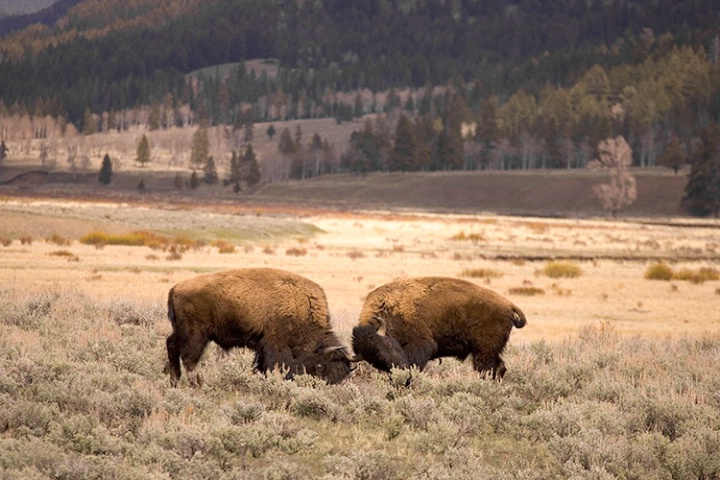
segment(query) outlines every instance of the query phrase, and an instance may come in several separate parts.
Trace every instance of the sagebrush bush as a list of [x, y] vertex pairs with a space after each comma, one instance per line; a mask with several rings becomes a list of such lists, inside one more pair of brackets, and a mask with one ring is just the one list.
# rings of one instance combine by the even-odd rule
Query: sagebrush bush
[[0, 478], [109, 478], [235, 479], [239, 478], [496, 479], [633, 478], [718, 478], [720, 474], [720, 370], [720, 336], [651, 338], [620, 336], [607, 322], [558, 343], [538, 341], [523, 345], [510, 344], [503, 356], [509, 371], [501, 383], [483, 379], [473, 371], [471, 362], [452, 359], [430, 362], [425, 370], [393, 370], [389, 375], [363, 364], [340, 385], [330, 385], [304, 374], [289, 382], [283, 370], [261, 375], [252, 370], [254, 353], [244, 348], [225, 353], [212, 344], [202, 362], [203, 386], [194, 388], [184, 381], [174, 389], [162, 369], [166, 361], [165, 338], [168, 328], [164, 305], [130, 297], [106, 301], [70, 288], [37, 289], [25, 286], [0, 286]]
[[671, 267], [667, 263], [663, 262], [658, 262], [648, 267], [645, 272], [644, 278], [651, 280], [655, 280], [670, 281], [673, 277], [673, 272]]
[[582, 275], [582, 270], [580, 266], [573, 262], [565, 261], [552, 261], [547, 263], [541, 272], [545, 275], [551, 278], [574, 278]]
[[461, 277], [480, 278], [490, 279], [495, 278], [500, 278], [504, 275], [502, 273], [489, 269], [476, 268], [472, 269], [468, 268], [463, 270], [460, 275]]

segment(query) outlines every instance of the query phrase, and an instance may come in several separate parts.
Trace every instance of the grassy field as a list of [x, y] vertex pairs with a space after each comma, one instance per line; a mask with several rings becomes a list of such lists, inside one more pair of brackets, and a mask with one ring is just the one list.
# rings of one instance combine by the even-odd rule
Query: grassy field
[[[660, 222], [551, 219], [493, 216], [263, 209], [236, 205], [165, 207], [148, 204], [6, 199], [0, 204], [0, 420], [0, 477], [12, 479], [76, 478], [364, 479], [719, 478], [720, 466], [720, 336], [719, 225], [681, 220]], [[279, 373], [264, 377], [252, 372], [252, 352], [237, 350], [227, 355], [210, 347], [199, 367], [205, 382], [200, 389], [183, 382], [172, 389], [164, 372], [165, 338], [171, 330], [165, 315], [165, 297], [172, 284], [198, 274], [231, 267], [267, 266], [291, 270], [317, 281], [327, 292], [333, 324], [346, 345], [366, 292], [397, 277], [433, 274], [464, 277], [504, 294], [525, 311], [529, 325], [513, 332], [504, 358], [509, 370], [502, 384], [477, 377], [468, 362], [434, 362], [422, 373], [397, 371], [386, 376], [363, 365], [341, 385], [328, 386], [307, 376], [288, 383]]]

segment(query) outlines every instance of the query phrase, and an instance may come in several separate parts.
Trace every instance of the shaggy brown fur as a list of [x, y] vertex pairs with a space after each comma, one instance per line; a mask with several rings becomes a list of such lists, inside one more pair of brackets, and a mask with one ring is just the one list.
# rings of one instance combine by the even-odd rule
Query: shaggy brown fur
[[[493, 378], [502, 378], [506, 370], [501, 354], [505, 347], [513, 327], [522, 328], [526, 323], [526, 317], [520, 309], [507, 299], [495, 292], [464, 280], [444, 277], [417, 277], [390, 282], [369, 293], [361, 311], [359, 322], [353, 333], [368, 325], [378, 328], [381, 318], [387, 326], [387, 336], [392, 337], [400, 346], [410, 365], [415, 365], [422, 369], [432, 359], [449, 356], [464, 360], [468, 355], [472, 355], [474, 368], [481, 373], [490, 372]], [[356, 354], [369, 361], [378, 369], [388, 370], [399, 352], [388, 352], [386, 342], [379, 346], [378, 336], [365, 335], [359, 337], [364, 341], [354, 341], [353, 346]]]
[[254, 268], [223, 271], [186, 280], [171, 288], [168, 297], [168, 316], [174, 332], [167, 338], [168, 368], [174, 386], [181, 376], [180, 359], [193, 382], [200, 382], [192, 374], [208, 342], [213, 341], [225, 350], [234, 347], [248, 347], [256, 352], [255, 366], [261, 372], [281, 366], [289, 369], [289, 375], [307, 373], [323, 378], [330, 383], [341, 382], [350, 372], [350, 363], [346, 350], [332, 330], [325, 293], [320, 286], [306, 278], [286, 271], [266, 268]]

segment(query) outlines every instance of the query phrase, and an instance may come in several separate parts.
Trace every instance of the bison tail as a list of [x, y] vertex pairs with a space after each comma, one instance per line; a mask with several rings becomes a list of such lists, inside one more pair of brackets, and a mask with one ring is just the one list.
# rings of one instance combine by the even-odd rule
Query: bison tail
[[167, 307], [168, 305], [168, 311], [167, 315], [172, 327], [174, 331], [176, 327], [176, 322], [175, 315], [173, 299], [173, 292], [174, 288], [172, 288], [169, 293], [168, 296]]
[[527, 322], [524, 314], [521, 310], [517, 308], [513, 308], [512, 315], [512, 321], [514, 326], [519, 329], [525, 326]]

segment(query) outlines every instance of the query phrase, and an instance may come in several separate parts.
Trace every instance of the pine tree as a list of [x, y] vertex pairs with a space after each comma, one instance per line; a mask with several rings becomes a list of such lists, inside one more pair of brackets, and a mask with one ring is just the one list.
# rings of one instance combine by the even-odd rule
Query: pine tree
[[142, 138], [138, 144], [137, 150], [136, 161], [141, 164], [142, 168], [146, 164], [151, 161], [151, 151], [149, 143], [147, 137], [143, 134]]
[[261, 174], [256, 154], [253, 149], [252, 144], [248, 144], [241, 160], [241, 171], [243, 172], [243, 176], [242, 180], [249, 186], [252, 187], [258, 184], [261, 179]]
[[683, 199], [683, 207], [691, 214], [699, 216], [713, 215], [716, 217], [720, 216], [720, 125], [714, 122], [700, 131], [699, 141], [690, 158], [691, 169], [688, 178], [688, 183], [685, 188], [686, 195]]
[[0, 166], [2, 166], [3, 162], [5, 159], [7, 155], [7, 148], [5, 143], [3, 139], [1, 142], [0, 140]]
[[224, 186], [231, 185], [235, 186], [239, 184], [242, 179], [241, 162], [239, 157], [236, 151], [233, 151], [231, 156], [230, 163], [230, 169], [228, 178], [224, 182]]
[[391, 171], [408, 171], [416, 169], [417, 142], [415, 138], [414, 129], [413, 125], [405, 115], [401, 115], [396, 130], [394, 145], [388, 158], [388, 169]]
[[189, 182], [189, 188], [194, 189], [198, 188], [200, 185], [200, 179], [198, 178], [197, 171], [193, 170], [190, 177]]
[[273, 124], [270, 124], [267, 129], [266, 132], [267, 136], [271, 141], [276, 133], [276, 130]]
[[218, 183], [218, 175], [216, 165], [213, 156], [209, 156], [206, 164], [204, 168], [204, 174], [203, 181], [208, 185], [214, 185]]
[[98, 179], [99, 183], [103, 185], [108, 185], [112, 180], [112, 162], [107, 152], [103, 157]]
[[190, 165], [192, 169], [200, 168], [207, 164], [207, 160], [209, 155], [210, 145], [208, 131], [205, 126], [201, 126], [193, 135], [190, 159]]
[[297, 152], [298, 148], [298, 144], [293, 140], [288, 128], [284, 128], [281, 134], [278, 145], [278, 150], [284, 155], [291, 155]]

